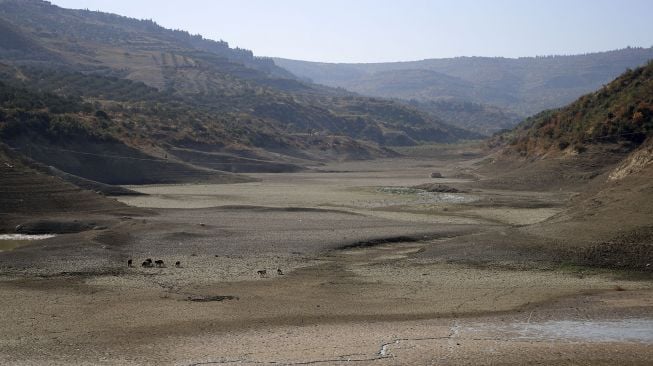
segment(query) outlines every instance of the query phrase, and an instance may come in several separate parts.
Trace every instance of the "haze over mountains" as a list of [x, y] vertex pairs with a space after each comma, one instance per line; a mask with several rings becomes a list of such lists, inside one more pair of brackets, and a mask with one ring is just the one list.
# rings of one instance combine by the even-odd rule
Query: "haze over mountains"
[[[651, 96], [651, 64], [637, 68], [653, 57], [652, 48], [631, 48], [586, 55], [511, 59], [471, 57], [376, 64], [328, 64], [255, 57], [251, 51], [230, 47], [226, 42], [209, 40], [183, 31], [165, 29], [152, 22], [92, 11], [63, 9], [40, 0], [0, 0], [0, 77], [0, 131], [5, 157], [37, 170], [101, 192], [131, 193], [100, 184], [194, 183], [199, 182], [224, 183], [249, 182], [253, 179], [241, 174], [261, 172], [296, 172], [313, 164], [336, 160], [368, 159], [398, 156], [392, 147], [477, 139], [522, 124], [489, 140], [488, 147], [500, 151], [496, 164], [508, 163], [507, 180], [515, 190], [521, 181], [546, 191], [566, 182], [587, 184], [600, 175], [623, 176], [628, 171], [649, 172], [653, 110]], [[562, 106], [579, 97], [577, 101], [559, 110], [542, 110]], [[619, 165], [622, 173], [609, 173]]]
[[653, 129], [653, 62], [649, 62], [647, 65], [628, 71], [595, 92], [587, 94], [563, 108], [544, 111], [525, 120], [512, 131], [499, 135], [497, 139], [509, 139], [509, 149], [525, 156], [534, 156], [558, 153], [567, 150], [582, 150], [585, 144], [621, 144], [625, 147], [639, 145], [645, 141], [648, 135]]
[[[40, 0], [0, 0], [0, 310], [0, 358], [3, 364], [29, 365], [292, 364], [510, 364], [644, 365], [653, 359], [653, 64], [651, 49], [630, 48], [591, 55], [514, 59], [472, 57], [389, 64], [331, 65], [255, 57], [253, 52], [146, 21], [93, 11], [63, 9]], [[554, 20], [563, 2], [491, 2], [496, 18], [478, 11], [480, 1], [445, 2], [463, 15], [473, 6], [483, 22], [540, 20], [539, 6], [552, 10]], [[382, 8], [409, 32], [421, 35], [411, 21], [422, 16], [394, 17], [395, 7], [420, 12], [419, 2], [363, 1], [370, 10]], [[279, 8], [306, 2], [255, 0], [216, 4], [215, 8], [234, 7], [264, 19], [279, 20], [252, 3]], [[142, 4], [169, 5], [194, 21], [198, 12], [193, 2], [112, 0], [156, 13]], [[318, 8], [360, 17], [345, 0], [319, 3]], [[344, 25], [330, 19], [324, 25], [330, 38], [341, 41], [333, 27]], [[614, 19], [615, 31], [625, 25], [603, 7], [600, 15]], [[546, 28], [547, 36], [560, 41], [560, 29]], [[611, 5], [632, 18], [632, 8]], [[271, 33], [270, 26], [242, 30]], [[224, 19], [225, 12], [208, 16], [209, 21]], [[510, 9], [520, 7], [526, 16], [517, 16]], [[626, 29], [626, 38], [644, 34]], [[437, 17], [422, 11], [431, 25]], [[365, 13], [375, 25], [388, 25]], [[452, 32], [452, 43], [466, 40]]]
[[[183, 31], [166, 29], [149, 20], [137, 20], [101, 12], [63, 9], [40, 0], [1, 0], [0, 5], [0, 27], [4, 35], [0, 41], [3, 116], [0, 126], [3, 142], [41, 162], [82, 177], [114, 184], [207, 179], [218, 181], [245, 179], [221, 172], [293, 171], [306, 162], [334, 159], [362, 159], [395, 155], [385, 147], [478, 138], [517, 125], [525, 116], [552, 107], [558, 107], [603, 84], [630, 67], [636, 67], [653, 56], [653, 49], [633, 48], [587, 55], [511, 59], [470, 57], [376, 64], [329, 64], [255, 57], [251, 51], [230, 47], [225, 41], [212, 41]], [[117, 172], [110, 151], [130, 159], [131, 168]], [[161, 174], [149, 174], [150, 168]]]
[[[37, 148], [30, 149], [27, 154], [81, 175], [79, 151], [100, 155], [117, 148], [102, 144], [86, 144], [90, 136], [101, 136], [100, 140], [129, 146], [120, 150], [128, 156], [142, 158], [141, 154], [165, 157], [182, 165], [190, 162], [203, 168], [233, 171], [274, 171], [294, 169], [293, 163], [335, 158], [367, 158], [394, 154], [378, 145], [409, 145], [424, 141], [445, 142], [480, 136], [475, 133], [448, 125], [436, 117], [400, 103], [360, 96], [300, 81], [269, 59], [254, 57], [251, 51], [228, 47], [228, 43], [208, 40], [180, 31], [165, 29], [150, 21], [91, 11], [63, 9], [39, 0], [2, 0], [0, 4], [0, 27], [3, 32], [0, 47], [6, 115], [2, 123], [5, 143], [21, 149], [27, 141], [41, 141]], [[43, 104], [25, 106], [16, 96], [35, 94], [45, 96]], [[62, 96], [71, 108], [60, 108], [46, 103], [60, 104]], [[29, 128], [27, 120], [37, 120], [43, 128]], [[74, 129], [57, 126], [74, 124]], [[59, 130], [59, 139], [51, 132]], [[99, 179], [93, 173], [88, 178]], [[196, 168], [185, 166], [184, 171]]]
[[[642, 65], [653, 57], [653, 48], [626, 48], [614, 51], [570, 56], [526, 57], [517, 59], [478, 57], [465, 57], [389, 63], [351, 64], [337, 64], [310, 62], [275, 58], [275, 63], [298, 76], [320, 84], [343, 88], [365, 95], [405, 100], [434, 114], [444, 116], [447, 122], [487, 134], [510, 127], [523, 118], [546, 109], [560, 107], [571, 102], [580, 96], [596, 89], [609, 82], [627, 69]], [[445, 112], [452, 109], [466, 112], [453, 114]], [[497, 119], [497, 107], [503, 115]], [[470, 114], [477, 117], [470, 121]], [[466, 103], [469, 107], [461, 108]]]

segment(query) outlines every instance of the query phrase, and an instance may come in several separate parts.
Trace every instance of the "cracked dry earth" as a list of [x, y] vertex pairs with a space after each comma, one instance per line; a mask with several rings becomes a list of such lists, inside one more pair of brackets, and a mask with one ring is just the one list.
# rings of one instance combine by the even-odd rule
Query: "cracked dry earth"
[[[410, 196], [394, 196], [378, 191], [377, 186], [408, 186], [423, 183], [427, 170], [400, 161], [393, 169], [356, 173], [261, 175], [263, 183], [196, 187], [201, 197], [189, 193], [194, 187], [141, 187], [154, 195], [136, 198], [141, 206], [158, 207], [157, 215], [125, 220], [101, 232], [62, 235], [0, 254], [0, 310], [0, 365], [135, 364], [212, 365], [228, 364], [261, 365], [358, 364], [362, 365], [569, 364], [580, 365], [649, 364], [653, 356], [653, 283], [648, 279], [628, 279], [617, 273], [557, 268], [548, 264], [511, 266], [501, 263], [474, 264], [437, 255], [439, 248], [447, 248], [444, 253], [476, 259], [468, 243], [477, 234], [542, 220], [547, 210], [522, 208], [518, 217], [466, 208], [458, 203], [415, 204]], [[126, 258], [163, 258], [168, 264], [180, 259], [183, 268], [125, 268]], [[267, 268], [267, 275], [261, 279], [255, 272]], [[510, 193], [492, 192], [507, 201]]]
[[[323, 257], [316, 263], [274, 278], [174, 287], [175, 282], [162, 276], [121, 275], [79, 279], [15, 280], [2, 282], [3, 312], [12, 316], [3, 318], [2, 364], [289, 364], [480, 364], [494, 363], [625, 364], [645, 364], [653, 357], [650, 310], [653, 305], [650, 283], [618, 280], [599, 274], [580, 277], [554, 271], [523, 271], [477, 268], [426, 261], [412, 256], [426, 246], [438, 244], [437, 240], [417, 243], [399, 243], [338, 251]], [[212, 296], [229, 293], [238, 297], [214, 302], [187, 301], [189, 296]], [[614, 291], [613, 286], [620, 286], [628, 291]]]

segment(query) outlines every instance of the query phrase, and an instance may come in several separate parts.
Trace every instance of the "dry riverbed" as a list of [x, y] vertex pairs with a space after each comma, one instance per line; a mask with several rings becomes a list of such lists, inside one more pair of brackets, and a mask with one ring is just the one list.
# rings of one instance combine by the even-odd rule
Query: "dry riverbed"
[[[505, 236], [510, 230], [543, 221], [564, 210], [564, 202], [573, 192], [548, 193], [495, 191], [475, 189], [453, 194], [416, 191], [410, 187], [433, 181], [429, 176], [432, 169], [442, 170], [446, 178], [456, 167], [417, 160], [390, 160], [319, 167], [326, 172], [256, 175], [260, 182], [223, 185], [182, 185], [129, 187], [150, 195], [120, 198], [123, 202], [156, 210], [151, 216], [126, 217], [111, 228], [44, 239], [0, 254], [0, 309], [0, 364], [349, 364], [525, 364], [646, 364], [653, 356], [653, 282], [624, 273], [561, 266], [525, 252], [523, 259], [513, 248], [529, 247], [522, 237]], [[165, 260], [165, 268], [143, 268], [138, 265], [147, 257]], [[484, 260], [490, 243], [493, 253], [502, 252], [502, 261]], [[465, 188], [466, 180], [444, 178], [442, 184]], [[133, 257], [136, 267], [126, 268], [126, 259]]]

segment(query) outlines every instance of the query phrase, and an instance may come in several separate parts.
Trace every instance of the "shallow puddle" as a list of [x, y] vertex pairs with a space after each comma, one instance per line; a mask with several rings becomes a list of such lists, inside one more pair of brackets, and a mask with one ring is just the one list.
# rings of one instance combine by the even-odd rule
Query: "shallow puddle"
[[431, 192], [426, 191], [409, 187], [382, 187], [377, 189], [378, 192], [395, 195], [403, 195], [411, 198], [414, 204], [422, 204], [443, 203], [460, 204], [473, 202], [478, 200], [478, 197], [469, 194], [453, 193]]
[[0, 234], [0, 252], [10, 251], [33, 242], [35, 240], [41, 240], [51, 238], [57, 236], [53, 234], [36, 235], [16, 234]]
[[541, 340], [569, 340], [591, 342], [626, 342], [653, 343], [653, 319], [622, 319], [624, 320], [578, 321], [551, 321], [540, 323], [516, 323], [505, 325], [495, 325], [485, 324], [466, 328], [466, 332], [481, 333], [498, 333], [504, 335], [509, 335], [512, 339]]

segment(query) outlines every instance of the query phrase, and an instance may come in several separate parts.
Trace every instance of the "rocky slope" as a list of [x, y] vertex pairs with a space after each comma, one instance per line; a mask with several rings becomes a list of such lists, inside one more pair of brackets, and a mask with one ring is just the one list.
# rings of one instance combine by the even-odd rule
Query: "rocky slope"
[[622, 268], [650, 269], [646, 267], [653, 261], [653, 178], [653, 62], [645, 66], [628, 71], [598, 91], [584, 96], [564, 108], [544, 112], [527, 120], [512, 131], [495, 136], [489, 144], [496, 149], [494, 156], [482, 162], [480, 170], [493, 177], [478, 183], [486, 187], [551, 191], [568, 191], [577, 192], [569, 197], [569, 206], [565, 211], [541, 223], [524, 230], [559, 241], [565, 245], [577, 243], [583, 247], [578, 259], [581, 263]]
[[500, 134], [493, 139], [494, 144], [508, 143], [503, 150], [504, 154], [516, 153], [529, 158], [548, 156], [572, 155], [584, 152], [588, 148], [617, 144], [626, 151], [634, 150], [653, 133], [653, 62], [645, 66], [628, 71], [596, 92], [583, 96], [573, 103], [561, 109], [546, 111], [527, 119], [511, 132]]
[[[251, 51], [230, 47], [226, 42], [208, 40], [186, 32], [165, 29], [151, 21], [139, 20], [98, 12], [63, 9], [39, 0], [1, 0], [0, 5], [0, 27], [8, 31], [0, 44], [0, 72], [6, 88], [75, 99], [84, 108], [74, 111], [87, 129], [106, 135], [149, 156], [162, 157], [167, 154], [173, 157], [175, 149], [192, 149], [203, 155], [200, 163], [237, 171], [279, 171], [278, 163], [292, 170], [291, 164], [334, 159], [388, 156], [392, 153], [378, 145], [407, 145], [425, 142], [445, 142], [479, 137], [474, 133], [447, 125], [436, 118], [406, 105], [391, 101], [362, 97], [300, 81], [269, 59], [254, 57]], [[19, 148], [18, 136], [8, 142]], [[233, 164], [243, 158], [260, 160], [255, 164], [245, 160]], [[26, 111], [35, 105], [18, 106]], [[83, 152], [97, 154], [81, 146]], [[58, 148], [66, 147], [54, 141]]]
[[[11, 149], [0, 143], [0, 231], [14, 232], [18, 224], [34, 223], [41, 222], [42, 226], [56, 223], [60, 226], [66, 223], [75, 226], [72, 218], [98, 218], [115, 217], [125, 215], [138, 215], [142, 210], [129, 207], [115, 200], [85, 189], [80, 188], [60, 178], [47, 174], [32, 166], [30, 162], [23, 159]], [[81, 229], [86, 230], [92, 228], [87, 225]], [[51, 232], [57, 232], [53, 225]]]

